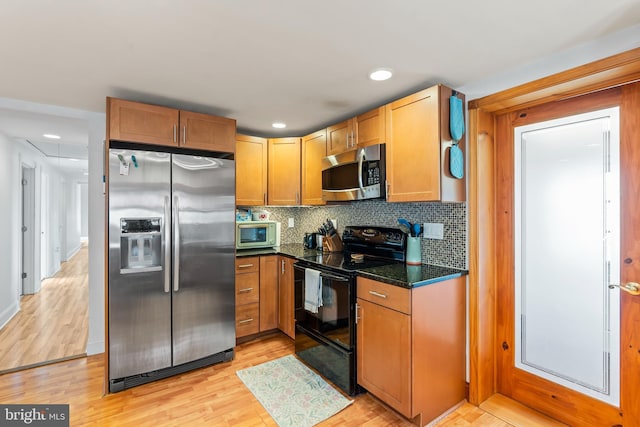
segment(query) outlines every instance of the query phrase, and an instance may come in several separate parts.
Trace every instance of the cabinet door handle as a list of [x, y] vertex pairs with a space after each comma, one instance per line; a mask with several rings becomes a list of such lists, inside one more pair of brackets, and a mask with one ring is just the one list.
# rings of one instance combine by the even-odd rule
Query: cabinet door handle
[[285, 272], [285, 261], [283, 260], [282, 259], [281, 264], [282, 273], [284, 276]]
[[265, 205], [267, 204], [266, 199], [267, 201], [267, 197], [266, 193], [267, 192], [263, 193], [263, 204]]
[[248, 287], [250, 288], [244, 288], [239, 290], [238, 292], [241, 293], [247, 293], [252, 291], [253, 289], [253, 287]]
[[248, 318], [250, 319], [247, 319], [239, 321], [237, 322], [240, 324], [248, 323], [253, 321], [255, 319], [251, 318]]
[[174, 143], [178, 140], [176, 140], [177, 136], [177, 126], [175, 123], [173, 126], [173, 141]]
[[388, 297], [384, 294], [382, 294], [375, 291], [369, 291], [370, 294], [378, 297], [386, 299]]
[[239, 268], [248, 268], [253, 267], [253, 264], [242, 264], [237, 266]]
[[358, 324], [358, 320], [361, 318], [358, 316], [359, 308], [360, 308], [359, 304], [356, 303], [355, 308], [355, 324]]
[[186, 145], [186, 125], [184, 125], [183, 128], [183, 138], [182, 145]]

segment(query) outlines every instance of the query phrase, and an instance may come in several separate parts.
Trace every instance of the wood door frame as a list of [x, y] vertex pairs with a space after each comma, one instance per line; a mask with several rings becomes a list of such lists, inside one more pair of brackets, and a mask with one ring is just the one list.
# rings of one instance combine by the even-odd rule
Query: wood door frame
[[[497, 317], [500, 313], [497, 297], [499, 292], [498, 262], [506, 257], [513, 257], [513, 253], [505, 253], [505, 245], [499, 245], [501, 233], [497, 226], [501, 217], [511, 212], [499, 209], [502, 195], [496, 192], [497, 186], [506, 178], [495, 171], [497, 147], [513, 138], [512, 134], [505, 135], [498, 127], [499, 117], [516, 116], [516, 111], [542, 104], [555, 105], [555, 101], [564, 100], [610, 88], [623, 86], [621, 100], [628, 108], [640, 108], [640, 89], [638, 84], [630, 85], [640, 79], [640, 48], [637, 48], [469, 102], [469, 197], [468, 201], [469, 229], [469, 345], [470, 369], [469, 402], [478, 405], [498, 390], [499, 372], [496, 365], [502, 349], [502, 341], [498, 342], [497, 329]], [[621, 368], [633, 373], [632, 379], [640, 376], [640, 335], [633, 336], [628, 330], [626, 339], [632, 347], [627, 351], [621, 351]], [[625, 420], [640, 419], [640, 402], [637, 390], [621, 376], [621, 407], [625, 410]], [[634, 130], [640, 130], [640, 120], [629, 115], [621, 118], [621, 138], [629, 137]], [[622, 320], [626, 319], [624, 309], [640, 302], [622, 295]], [[631, 263], [623, 274], [622, 280], [630, 279], [633, 272], [640, 276]], [[640, 153], [621, 153], [621, 162], [626, 156], [637, 161]], [[640, 183], [630, 182], [627, 187], [634, 190], [640, 189]], [[631, 242], [623, 242], [621, 254], [627, 249], [631, 249]], [[631, 194], [629, 188], [622, 191]], [[550, 414], [557, 417], [563, 414]]]

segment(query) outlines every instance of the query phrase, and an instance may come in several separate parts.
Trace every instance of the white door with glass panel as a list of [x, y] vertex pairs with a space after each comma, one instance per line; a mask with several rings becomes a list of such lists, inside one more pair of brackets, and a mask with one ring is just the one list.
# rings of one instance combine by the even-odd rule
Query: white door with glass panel
[[515, 128], [515, 277], [516, 281], [515, 296], [516, 367], [615, 406], [619, 406], [619, 290], [608, 286], [619, 283], [619, 235], [620, 231], [619, 196], [619, 111], [618, 107]]

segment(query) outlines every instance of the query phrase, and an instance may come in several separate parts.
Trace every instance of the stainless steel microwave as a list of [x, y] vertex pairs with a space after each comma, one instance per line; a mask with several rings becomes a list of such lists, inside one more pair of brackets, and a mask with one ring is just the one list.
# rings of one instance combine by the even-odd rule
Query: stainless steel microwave
[[267, 248], [280, 246], [280, 223], [275, 221], [248, 221], [244, 222], [236, 222], [236, 249]]
[[326, 201], [342, 201], [385, 198], [385, 144], [376, 144], [325, 157], [322, 166], [322, 198]]

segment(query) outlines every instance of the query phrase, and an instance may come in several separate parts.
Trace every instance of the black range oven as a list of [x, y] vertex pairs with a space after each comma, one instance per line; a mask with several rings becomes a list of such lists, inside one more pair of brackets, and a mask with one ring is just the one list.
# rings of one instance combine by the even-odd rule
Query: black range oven
[[[358, 392], [356, 367], [357, 355], [356, 318], [356, 277], [359, 270], [396, 262], [404, 262], [406, 243], [406, 236], [398, 228], [349, 226], [343, 232], [344, 253], [317, 252], [317, 255], [300, 260], [294, 266], [295, 282], [294, 293], [296, 326], [295, 331], [295, 351], [297, 356], [348, 394], [353, 395]], [[315, 273], [319, 280], [318, 293], [323, 304], [316, 307], [305, 308], [305, 282], [308, 269]]]
[[[353, 396], [356, 392], [355, 366], [356, 362], [355, 305], [355, 274], [332, 271], [304, 261], [299, 261], [294, 265], [295, 283], [295, 316], [296, 322], [295, 349], [297, 356], [313, 367], [348, 394]], [[320, 272], [321, 290], [323, 305], [317, 308], [317, 314], [305, 309], [305, 277], [307, 267]]]

